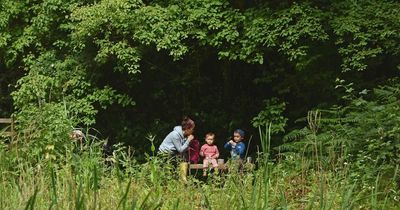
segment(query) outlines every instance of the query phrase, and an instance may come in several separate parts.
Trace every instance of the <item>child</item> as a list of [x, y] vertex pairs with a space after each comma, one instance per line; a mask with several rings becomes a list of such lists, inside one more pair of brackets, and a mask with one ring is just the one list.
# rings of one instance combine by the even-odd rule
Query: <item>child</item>
[[219, 157], [219, 152], [217, 147], [214, 143], [215, 134], [210, 132], [211, 133], [207, 133], [205, 137], [206, 144], [203, 145], [200, 150], [200, 154], [203, 158], [204, 156], [203, 163], [203, 176], [206, 176], [207, 174], [207, 169], [210, 163], [213, 165], [213, 168], [218, 168], [217, 158]]
[[231, 151], [230, 152], [232, 160], [243, 160], [245, 157], [245, 150], [246, 146], [245, 145], [242, 141], [243, 141], [245, 135], [244, 131], [240, 129], [236, 129], [233, 134], [233, 140], [228, 141], [223, 147], [227, 149]]

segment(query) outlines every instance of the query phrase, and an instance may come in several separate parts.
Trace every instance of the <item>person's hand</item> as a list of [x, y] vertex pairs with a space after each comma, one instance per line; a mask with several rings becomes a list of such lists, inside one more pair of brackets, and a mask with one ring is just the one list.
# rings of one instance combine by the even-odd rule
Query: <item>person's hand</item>
[[204, 156], [204, 153], [202, 152], [200, 152], [200, 156]]
[[230, 140], [229, 143], [234, 146], [237, 144], [232, 140]]
[[189, 142], [194, 139], [194, 136], [193, 135], [189, 135], [187, 138], [187, 139]]

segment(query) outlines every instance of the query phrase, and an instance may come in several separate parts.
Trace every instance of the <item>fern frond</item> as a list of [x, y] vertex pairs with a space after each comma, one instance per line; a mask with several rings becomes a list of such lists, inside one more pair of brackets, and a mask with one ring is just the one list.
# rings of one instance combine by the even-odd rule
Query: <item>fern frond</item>
[[294, 141], [298, 140], [311, 133], [311, 132], [307, 127], [303, 127], [305, 128], [294, 130], [292, 131], [283, 137], [283, 141], [285, 142]]

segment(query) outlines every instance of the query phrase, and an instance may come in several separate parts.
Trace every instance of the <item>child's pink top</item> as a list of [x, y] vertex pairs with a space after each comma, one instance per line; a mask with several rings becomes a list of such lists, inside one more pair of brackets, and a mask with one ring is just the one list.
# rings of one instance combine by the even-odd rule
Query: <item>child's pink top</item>
[[219, 153], [218, 149], [216, 145], [211, 145], [205, 144], [201, 147], [200, 152], [201, 154], [202, 152], [205, 158], [209, 157], [212, 158], [217, 158], [219, 157]]

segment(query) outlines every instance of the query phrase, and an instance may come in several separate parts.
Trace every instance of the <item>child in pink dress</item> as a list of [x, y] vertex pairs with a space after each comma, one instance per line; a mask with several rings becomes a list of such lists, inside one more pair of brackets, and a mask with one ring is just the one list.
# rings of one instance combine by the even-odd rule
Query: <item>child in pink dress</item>
[[217, 147], [214, 143], [215, 134], [210, 132], [211, 133], [207, 133], [205, 137], [206, 144], [203, 145], [200, 150], [200, 156], [204, 157], [203, 162], [203, 176], [206, 176], [207, 174], [207, 169], [210, 163], [212, 164], [213, 168], [218, 168], [217, 158], [219, 157], [219, 152]]

